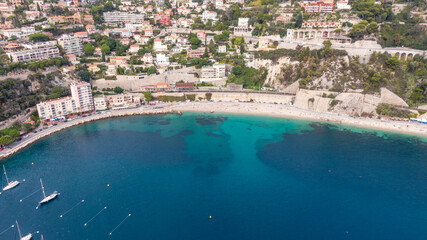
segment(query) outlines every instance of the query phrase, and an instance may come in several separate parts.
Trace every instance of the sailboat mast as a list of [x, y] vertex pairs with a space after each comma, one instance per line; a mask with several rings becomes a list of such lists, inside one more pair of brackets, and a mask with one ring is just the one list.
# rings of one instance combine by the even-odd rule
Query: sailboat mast
[[46, 197], [43, 184], [42, 181], [41, 177], [40, 179], [40, 183], [41, 183], [42, 190], [44, 197], [45, 199]]
[[4, 174], [6, 178], [7, 184], [9, 184], [9, 183], [7, 175], [4, 164], [3, 166]]
[[19, 236], [21, 240], [22, 236], [20, 230], [19, 225], [16, 219], [16, 223], [19, 235]]

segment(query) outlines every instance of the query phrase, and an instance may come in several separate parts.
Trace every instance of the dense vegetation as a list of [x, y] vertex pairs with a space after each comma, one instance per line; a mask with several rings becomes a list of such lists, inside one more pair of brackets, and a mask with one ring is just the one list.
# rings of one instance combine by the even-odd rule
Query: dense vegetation
[[61, 87], [54, 88], [53, 82], [55, 78], [55, 74], [50, 74], [44, 75], [40, 73], [36, 73], [32, 75], [29, 75], [26, 80], [15, 79], [9, 78], [0, 82], [0, 121], [3, 121], [20, 113], [29, 108], [34, 106], [39, 102], [43, 100], [56, 98], [68, 95], [68, 90]]
[[15, 70], [22, 70], [27, 69], [34, 72], [38, 70], [53, 66], [59, 67], [67, 65], [70, 65], [70, 62], [65, 58], [56, 57], [56, 58], [45, 59], [37, 61], [25, 62], [20, 62], [6, 63], [4, 62], [0, 63], [0, 75], [4, 75]]
[[411, 112], [410, 111], [397, 108], [389, 104], [381, 103], [377, 106], [376, 111], [379, 115], [380, 115], [392, 117], [407, 118], [409, 118], [411, 114]]

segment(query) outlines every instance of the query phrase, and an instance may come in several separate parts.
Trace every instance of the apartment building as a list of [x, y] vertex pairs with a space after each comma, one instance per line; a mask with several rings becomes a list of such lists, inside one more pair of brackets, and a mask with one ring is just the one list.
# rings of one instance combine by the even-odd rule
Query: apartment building
[[82, 113], [87, 112], [91, 112], [95, 110], [94, 103], [92, 95], [91, 86], [89, 83], [85, 82], [81, 82], [77, 83], [74, 83], [70, 85], [71, 94], [76, 103], [77, 111], [81, 112]]
[[334, 11], [333, 7], [333, 3], [329, 3], [322, 1], [315, 1], [313, 2], [304, 2], [300, 4], [305, 10], [307, 12], [332, 12]]
[[201, 70], [201, 80], [203, 79], [205, 80], [220, 79], [224, 77], [225, 77], [226, 69], [225, 64], [215, 64], [211, 67], [203, 67]]
[[119, 12], [115, 11], [117, 12], [105, 12], [103, 13], [104, 19], [106, 23], [120, 23], [125, 22], [138, 23], [144, 21], [144, 15], [142, 14], [135, 14], [124, 12]]
[[28, 50], [21, 51], [15, 52], [11, 52], [7, 53], [12, 62], [23, 62], [34, 61], [51, 58], [60, 56], [59, 55], [59, 50], [55, 45], [55, 41], [48, 41], [50, 42], [37, 43], [39, 44], [25, 45], [23, 44], [24, 47], [28, 48]]
[[37, 109], [40, 119], [43, 120], [50, 119], [58, 117], [77, 112], [76, 104], [74, 99], [71, 97], [65, 97], [63, 98], [55, 99], [41, 102], [37, 105]]
[[83, 54], [83, 45], [79, 37], [72, 36], [64, 34], [59, 40], [58, 38], [58, 44], [62, 46], [66, 54], [73, 54], [77, 56], [79, 56]]
[[106, 100], [104, 96], [99, 96], [101, 97], [95, 97], [94, 99], [94, 103], [95, 109], [96, 111], [100, 111], [107, 110], [107, 104]]

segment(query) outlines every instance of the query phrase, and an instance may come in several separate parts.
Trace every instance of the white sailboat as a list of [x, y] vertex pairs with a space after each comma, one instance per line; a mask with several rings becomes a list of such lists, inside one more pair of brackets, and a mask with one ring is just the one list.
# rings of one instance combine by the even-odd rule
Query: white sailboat
[[41, 185], [44, 198], [39, 202], [39, 205], [46, 203], [52, 200], [58, 196], [58, 195], [57, 191], [55, 191], [51, 194], [48, 196], [46, 196], [44, 188], [41, 177], [40, 180]]
[[17, 221], [16, 219], [16, 223], [19, 235], [20, 240], [28, 240], [32, 239], [32, 234], [30, 233], [24, 236], [22, 236], [19, 226], [18, 222]]
[[20, 182], [18, 181], [13, 181], [9, 182], [5, 168], [4, 164], [3, 166], [4, 174], [6, 178], [7, 185], [3, 188], [3, 191], [5, 191], [13, 188], [20, 184]]
[[44, 240], [44, 238], [42, 234], [41, 236], [41, 240]]

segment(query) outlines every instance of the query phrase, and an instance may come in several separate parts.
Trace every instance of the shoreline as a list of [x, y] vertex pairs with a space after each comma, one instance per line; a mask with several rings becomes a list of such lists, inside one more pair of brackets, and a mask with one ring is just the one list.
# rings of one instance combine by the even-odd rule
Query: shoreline
[[321, 122], [327, 122], [338, 125], [359, 127], [364, 129], [377, 130], [427, 138], [427, 125], [423, 124], [408, 122], [389, 121], [365, 118], [359, 118], [343, 115], [331, 113], [317, 112], [301, 109], [288, 105], [253, 103], [208, 102], [191, 102], [193, 103], [169, 104], [160, 109], [144, 109], [144, 107], [129, 109], [117, 110], [113, 110], [94, 115], [65, 122], [36, 133], [31, 132], [29, 137], [17, 142], [13, 143], [0, 153], [0, 161], [1, 161], [15, 154], [43, 138], [55, 133], [71, 127], [99, 120], [118, 117], [142, 115], [167, 114], [178, 112], [225, 113], [245, 115], [252, 115], [314, 121]]
[[387, 120], [382, 120], [358, 117], [353, 117], [346, 115], [322, 112], [315, 112], [294, 107], [289, 105], [271, 104], [247, 103], [229, 103], [222, 102], [216, 103], [203, 104], [197, 103], [171, 106], [175, 111], [203, 112], [208, 113], [212, 112], [219, 113], [225, 113], [249, 115], [266, 116], [292, 119], [322, 122], [328, 122], [334, 124], [346, 126], [351, 126], [366, 129], [383, 131], [427, 138], [427, 125], [413, 122], [404, 122]]
[[116, 110], [108, 112], [102, 112], [99, 114], [95, 114], [91, 116], [83, 117], [62, 123], [58, 124], [57, 126], [53, 126], [42, 131], [38, 131], [37, 133], [31, 132], [31, 137], [23, 139], [19, 142], [15, 142], [15, 146], [5, 148], [0, 154], [0, 162], [28, 147], [33, 144], [39, 140], [44, 138], [54, 133], [79, 125], [84, 124], [95, 121], [112, 118], [130, 116], [143, 115], [166, 114], [175, 112], [169, 108], [157, 109], [152, 109], [144, 110], [144, 108], [133, 108], [131, 109]]

